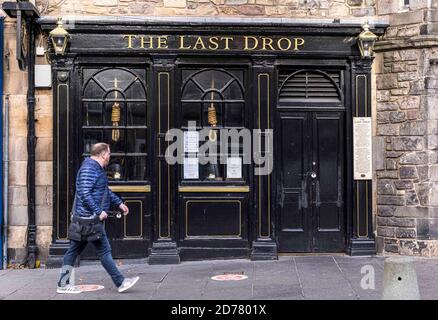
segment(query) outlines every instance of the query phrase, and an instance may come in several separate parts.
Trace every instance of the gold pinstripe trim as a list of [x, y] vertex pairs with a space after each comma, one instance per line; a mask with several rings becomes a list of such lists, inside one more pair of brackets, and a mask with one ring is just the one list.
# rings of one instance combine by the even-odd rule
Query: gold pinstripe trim
[[[159, 200], [158, 204], [159, 224], [159, 238], [166, 239], [170, 238], [170, 221], [171, 199], [170, 174], [170, 166], [168, 166], [168, 190], [167, 194], [168, 198], [168, 222], [167, 235], [164, 236], [162, 233], [161, 224], [161, 196], [162, 198], [161, 191], [161, 160], [159, 161], [158, 196]], [[169, 72], [159, 72], [158, 75], [158, 133], [161, 133], [161, 83], [160, 81], [162, 76], [165, 75], [167, 78], [167, 99], [168, 115], [167, 113], [168, 119], [168, 130], [170, 126], [170, 76]], [[161, 154], [161, 137], [158, 141], [158, 149]]]
[[128, 236], [127, 233], [126, 227], [127, 223], [126, 220], [127, 216], [124, 216], [124, 238], [133, 239], [143, 238], [143, 201], [133, 198], [124, 198], [127, 199], [131, 199], [129, 200], [124, 201], [125, 205], [128, 203], [132, 202], [133, 203], [139, 202], [140, 204], [141, 209], [140, 216], [140, 235], [138, 236]]
[[150, 193], [151, 191], [151, 186], [149, 185], [145, 186], [109, 186], [110, 190], [114, 192], [139, 192]]
[[[259, 73], [258, 76], [258, 128], [261, 129], [261, 87], [261, 77], [266, 75], [267, 83], [267, 129], [270, 129], [270, 94], [269, 90], [270, 86], [270, 75], [266, 73]], [[268, 220], [268, 231], [267, 235], [262, 235], [262, 224], [261, 219], [262, 213], [261, 204], [262, 206], [261, 195], [262, 191], [261, 184], [261, 176], [259, 176], [258, 192], [259, 226], [259, 238], [270, 238], [270, 219], [271, 221], [270, 212], [270, 184], [271, 176], [268, 177], [268, 216], [267, 214]]]
[[[187, 238], [190, 237], [241, 237], [242, 233], [242, 202], [239, 200], [225, 200], [216, 199], [212, 200], [189, 200], [186, 202], [185, 209], [185, 219], [186, 227], [185, 234]], [[189, 236], [188, 233], [188, 204], [191, 203], [210, 203], [213, 202], [215, 203], [220, 202], [234, 202], [239, 203], [239, 232], [238, 234], [228, 235], [219, 235], [197, 236]]]
[[[359, 185], [359, 181], [356, 181], [356, 209], [357, 227], [357, 231], [358, 237], [363, 237], [367, 238], [369, 236], [368, 231], [369, 222], [368, 213], [369, 208], [368, 207], [368, 180], [365, 181], [365, 196], [366, 218], [365, 222], [366, 226], [366, 234], [361, 236], [360, 231], [360, 204]], [[367, 75], [357, 75], [355, 80], [356, 84], [356, 112], [355, 116], [358, 117], [359, 115], [359, 111], [358, 88], [358, 83], [360, 78], [364, 78], [365, 90], [365, 117], [369, 116], [368, 115], [367, 110], [368, 103], [367, 84]]]
[[237, 193], [241, 192], [242, 193], [246, 193], [250, 192], [250, 190], [249, 186], [236, 187], [232, 186], [180, 186], [178, 189], [179, 192], [210, 192], [208, 193], [217, 192], [224, 192]]
[[66, 211], [67, 219], [67, 225], [69, 218], [69, 171], [69, 124], [70, 124], [69, 119], [69, 87], [68, 83], [58, 84], [57, 91], [57, 115], [58, 119], [57, 130], [57, 140], [58, 138], [57, 145], [57, 240], [68, 240], [68, 227], [67, 230], [67, 238], [60, 238], [60, 205], [59, 207], [60, 201], [60, 161], [59, 163], [60, 156], [60, 152], [59, 147], [60, 143], [59, 139], [60, 135], [60, 94], [59, 94], [61, 86], [65, 86], [66, 88], [67, 102], [66, 106], [67, 108], [66, 112], [67, 116], [67, 151], [66, 175], [67, 179], [67, 185], [66, 183], [67, 191]]

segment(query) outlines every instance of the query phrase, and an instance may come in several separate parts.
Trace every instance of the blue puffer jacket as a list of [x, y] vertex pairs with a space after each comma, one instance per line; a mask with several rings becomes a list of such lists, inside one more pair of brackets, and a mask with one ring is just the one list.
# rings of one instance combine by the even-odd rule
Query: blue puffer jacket
[[[108, 180], [105, 172], [98, 162], [90, 158], [86, 158], [83, 162], [78, 172], [76, 180], [76, 209], [73, 208], [74, 215], [82, 217], [91, 217], [94, 215], [99, 215], [103, 211], [107, 212], [111, 206], [119, 206], [123, 201], [108, 188]], [[103, 198], [105, 191], [107, 194], [105, 201], [101, 207]]]

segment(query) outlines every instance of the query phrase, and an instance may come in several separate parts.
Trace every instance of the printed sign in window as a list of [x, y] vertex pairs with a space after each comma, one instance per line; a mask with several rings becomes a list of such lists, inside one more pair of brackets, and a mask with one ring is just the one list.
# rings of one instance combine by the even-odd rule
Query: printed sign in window
[[185, 131], [184, 134], [184, 152], [193, 153], [197, 153], [199, 150], [199, 133], [196, 131]]
[[232, 158], [227, 158], [227, 178], [230, 179], [241, 179], [242, 177], [242, 159], [239, 157], [230, 157]]
[[198, 158], [184, 158], [184, 179], [199, 179], [199, 165]]

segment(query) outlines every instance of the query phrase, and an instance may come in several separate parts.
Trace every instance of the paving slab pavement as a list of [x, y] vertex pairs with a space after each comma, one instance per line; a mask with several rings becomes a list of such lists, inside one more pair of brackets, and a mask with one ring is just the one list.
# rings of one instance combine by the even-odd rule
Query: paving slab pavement
[[[76, 284], [97, 284], [105, 286], [103, 290], [72, 295], [56, 295], [56, 285], [60, 269], [9, 269], [0, 271], [0, 300], [380, 300], [382, 291], [384, 258], [379, 256], [363, 257], [352, 257], [344, 255], [328, 255], [312, 256], [280, 256], [278, 260], [270, 261], [228, 260], [216, 260], [184, 262], [178, 265], [148, 265], [146, 259], [139, 262], [125, 261], [118, 261], [121, 272], [128, 277], [139, 275], [141, 280], [128, 292], [119, 295], [110, 278], [99, 263], [91, 261], [82, 262], [80, 267], [75, 269]], [[414, 258], [420, 290], [421, 298], [425, 300], [438, 299], [438, 259]], [[210, 278], [216, 275], [223, 275], [229, 273], [245, 274], [246, 279], [237, 281], [215, 281]], [[364, 275], [364, 269], [374, 271], [374, 289], [365, 289], [361, 286]]]

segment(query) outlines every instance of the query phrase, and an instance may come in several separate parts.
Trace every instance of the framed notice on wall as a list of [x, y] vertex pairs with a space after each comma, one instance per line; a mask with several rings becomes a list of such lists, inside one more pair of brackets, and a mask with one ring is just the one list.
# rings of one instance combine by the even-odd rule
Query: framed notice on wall
[[353, 149], [354, 171], [354, 180], [372, 180], [372, 124], [371, 117], [353, 117]]

